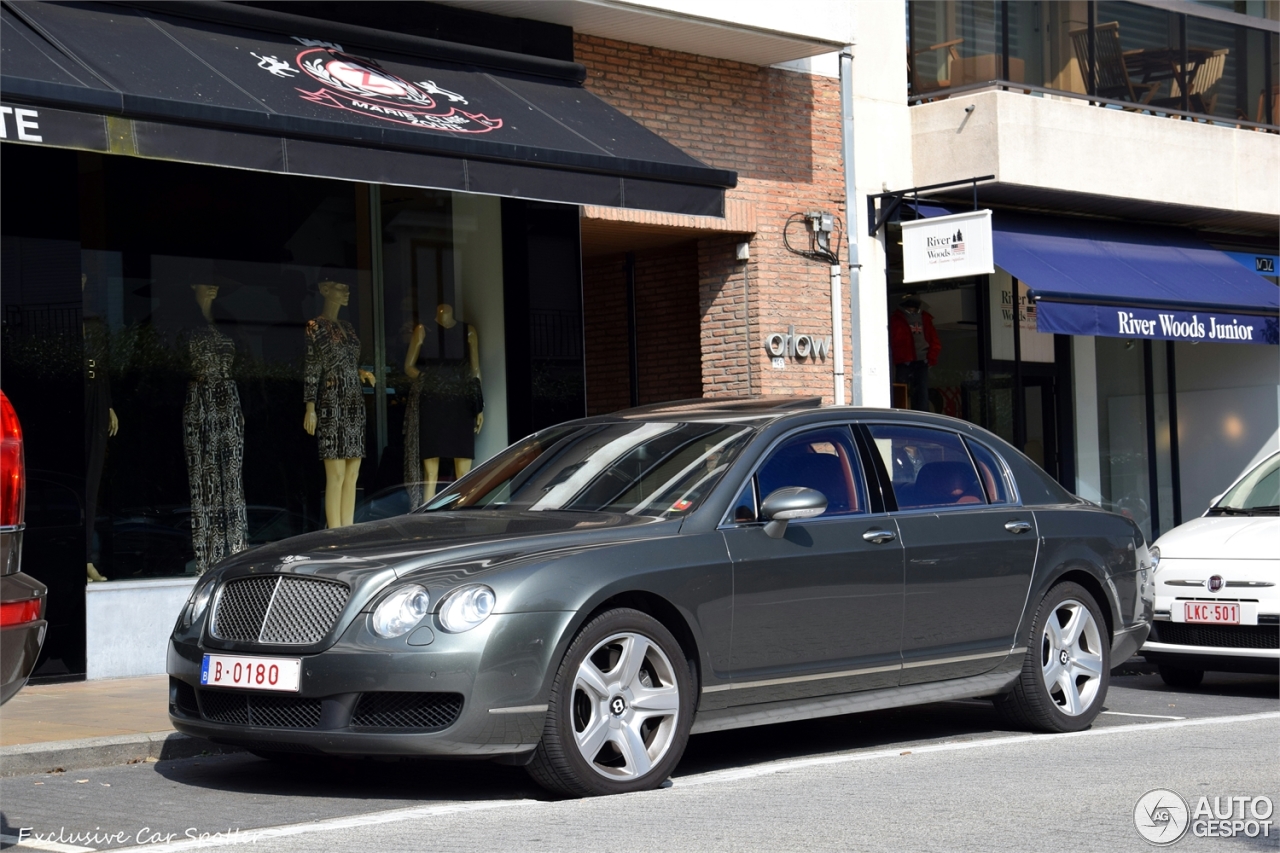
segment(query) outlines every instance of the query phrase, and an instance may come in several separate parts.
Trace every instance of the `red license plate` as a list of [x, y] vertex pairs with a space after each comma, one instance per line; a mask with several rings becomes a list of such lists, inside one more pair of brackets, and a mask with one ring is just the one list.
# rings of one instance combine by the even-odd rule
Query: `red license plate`
[[1192, 623], [1239, 624], [1240, 620], [1239, 603], [1185, 602], [1185, 622]]

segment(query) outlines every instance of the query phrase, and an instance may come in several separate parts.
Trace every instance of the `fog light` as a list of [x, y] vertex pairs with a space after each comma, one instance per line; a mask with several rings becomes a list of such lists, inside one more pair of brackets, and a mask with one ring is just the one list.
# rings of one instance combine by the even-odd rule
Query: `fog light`
[[429, 597], [427, 592], [422, 586], [412, 585], [401, 589], [388, 597], [375, 610], [372, 617], [372, 626], [375, 633], [385, 638], [393, 638], [404, 634], [418, 624], [429, 611]]
[[496, 596], [491, 588], [481, 585], [475, 585], [460, 588], [449, 594], [441, 604], [439, 615], [440, 623], [444, 630], [453, 633], [465, 632], [482, 623], [493, 611], [496, 604]]

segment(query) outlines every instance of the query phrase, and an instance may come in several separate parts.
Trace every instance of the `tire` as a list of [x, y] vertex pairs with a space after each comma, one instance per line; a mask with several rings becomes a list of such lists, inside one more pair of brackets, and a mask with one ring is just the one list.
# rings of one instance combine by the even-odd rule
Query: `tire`
[[1039, 605], [1027, 641], [1027, 650], [1022, 670], [1011, 691], [995, 699], [996, 708], [1006, 720], [1020, 727], [1045, 732], [1079, 732], [1090, 725], [1103, 708], [1110, 677], [1110, 641], [1099, 605], [1090, 593], [1078, 584], [1066, 581], [1051, 588]]
[[1166, 685], [1176, 688], [1193, 689], [1200, 685], [1204, 677], [1204, 670], [1186, 668], [1160, 664], [1159, 669], [1160, 676]]
[[671, 633], [657, 620], [632, 608], [605, 611], [585, 625], [571, 643], [553, 681], [543, 735], [527, 770], [534, 780], [553, 793], [575, 797], [616, 794], [657, 788], [666, 780], [679, 761], [687, 743], [695, 705], [693, 678], [681, 647]]

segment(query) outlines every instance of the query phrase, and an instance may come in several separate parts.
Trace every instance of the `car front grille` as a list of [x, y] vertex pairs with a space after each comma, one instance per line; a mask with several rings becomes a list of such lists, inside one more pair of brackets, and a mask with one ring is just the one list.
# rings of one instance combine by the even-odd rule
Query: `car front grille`
[[322, 699], [263, 695], [246, 692], [201, 690], [197, 692], [201, 717], [208, 721], [234, 725], [248, 725], [273, 728], [314, 728], [319, 725], [322, 703]]
[[1273, 649], [1280, 648], [1280, 627], [1260, 625], [1202, 625], [1167, 622], [1154, 622], [1152, 628], [1152, 641], [1177, 645], [1231, 648]]
[[379, 693], [366, 693], [361, 696], [351, 722], [352, 727], [385, 728], [442, 729], [453, 724], [461, 713], [463, 702], [462, 694], [452, 693], [383, 692]]
[[218, 594], [212, 627], [212, 635], [222, 640], [288, 645], [304, 645], [318, 643], [332, 628], [347, 602], [350, 592], [344, 584], [290, 575], [273, 575], [232, 580], [225, 584]]

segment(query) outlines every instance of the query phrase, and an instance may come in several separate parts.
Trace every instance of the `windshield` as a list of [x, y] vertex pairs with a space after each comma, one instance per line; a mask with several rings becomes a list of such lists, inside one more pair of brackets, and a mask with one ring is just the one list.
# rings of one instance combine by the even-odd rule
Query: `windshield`
[[422, 511], [497, 508], [537, 511], [554, 510], [602, 511], [661, 517], [680, 516], [693, 510], [710, 491], [751, 435], [752, 429], [740, 425], [637, 422], [609, 424], [579, 424], [551, 428], [519, 442], [482, 465], [431, 501]]
[[1280, 454], [1275, 454], [1247, 474], [1243, 479], [1227, 492], [1211, 511], [1226, 513], [1280, 513]]

